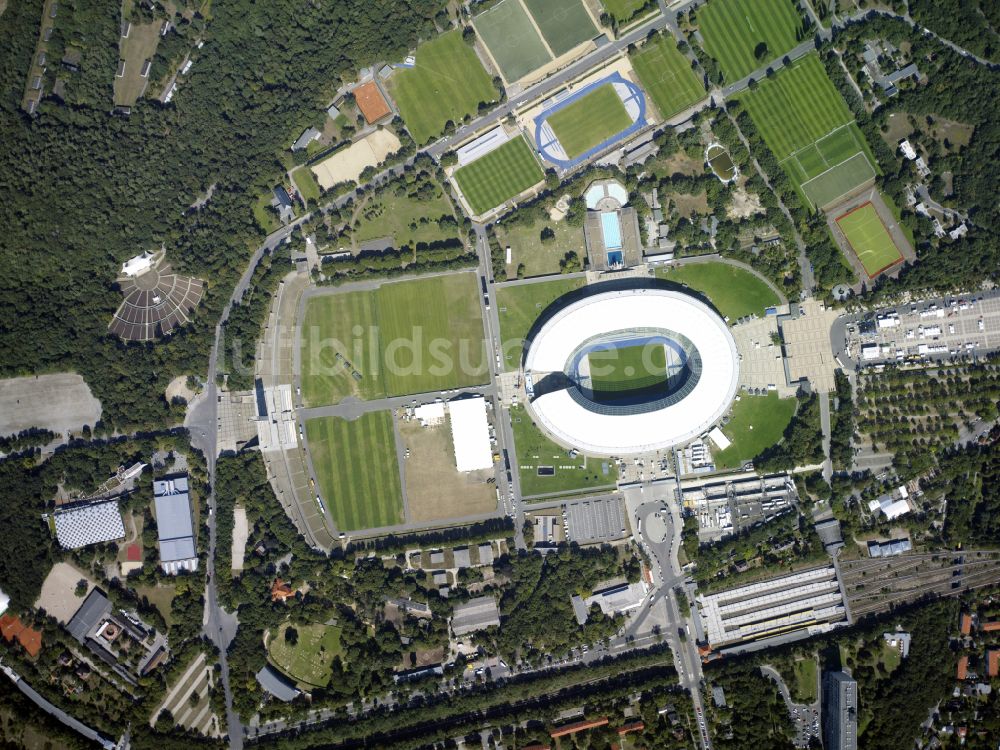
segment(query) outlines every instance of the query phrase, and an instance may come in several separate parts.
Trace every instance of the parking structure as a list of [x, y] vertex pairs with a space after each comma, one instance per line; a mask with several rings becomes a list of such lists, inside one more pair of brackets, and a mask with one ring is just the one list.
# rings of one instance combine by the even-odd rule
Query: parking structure
[[993, 292], [917, 301], [850, 319], [846, 328], [846, 354], [860, 367], [897, 362], [917, 363], [946, 360], [958, 356], [980, 356], [1000, 350], [1000, 292]]

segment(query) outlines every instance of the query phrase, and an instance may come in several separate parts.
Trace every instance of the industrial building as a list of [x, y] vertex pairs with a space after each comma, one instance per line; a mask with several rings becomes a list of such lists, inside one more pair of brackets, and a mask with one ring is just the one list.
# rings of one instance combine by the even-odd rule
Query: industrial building
[[591, 596], [584, 599], [578, 595], [571, 595], [571, 602], [578, 624], [582, 626], [587, 621], [590, 609], [596, 603], [607, 617], [613, 617], [636, 609], [642, 605], [647, 593], [647, 588], [642, 582], [638, 583], [624, 583], [612, 586], [600, 591], [596, 592]]
[[183, 570], [194, 571], [198, 569], [198, 559], [194, 536], [189, 493], [188, 476], [184, 476], [154, 481], [154, 501], [161, 569], [168, 574], [176, 574]]
[[752, 475], [734, 480], [716, 480], [682, 487], [682, 505], [699, 520], [699, 539], [704, 542], [717, 540], [771, 519], [789, 510], [798, 499], [794, 482], [788, 474], [761, 476]]
[[707, 639], [714, 649], [734, 647], [772, 637], [798, 633], [804, 637], [815, 633], [824, 632], [845, 621], [846, 615], [842, 594], [835, 569], [832, 564], [738, 587], [714, 594], [698, 595], [697, 601]]
[[849, 675], [842, 671], [825, 673], [823, 680], [823, 745], [826, 750], [857, 750], [857, 718], [858, 704], [857, 683]]
[[449, 402], [448, 406], [457, 471], [465, 472], [491, 468], [493, 463], [489, 424], [486, 411], [487, 405], [484, 396], [461, 397]]
[[451, 626], [455, 636], [460, 636], [494, 626], [499, 626], [500, 622], [498, 606], [495, 599], [491, 596], [483, 596], [455, 605]]
[[117, 500], [113, 499], [102, 502], [94, 502], [65, 506], [56, 510], [53, 515], [53, 519], [57, 538], [63, 549], [76, 549], [95, 544], [125, 538], [125, 530], [122, 517]]

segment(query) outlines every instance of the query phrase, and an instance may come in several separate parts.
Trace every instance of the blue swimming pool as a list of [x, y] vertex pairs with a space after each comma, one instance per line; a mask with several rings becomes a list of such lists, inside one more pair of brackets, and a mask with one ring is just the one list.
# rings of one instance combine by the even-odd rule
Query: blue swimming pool
[[605, 212], [601, 214], [602, 232], [606, 250], [620, 250], [622, 247], [622, 235], [619, 217], [617, 212]]

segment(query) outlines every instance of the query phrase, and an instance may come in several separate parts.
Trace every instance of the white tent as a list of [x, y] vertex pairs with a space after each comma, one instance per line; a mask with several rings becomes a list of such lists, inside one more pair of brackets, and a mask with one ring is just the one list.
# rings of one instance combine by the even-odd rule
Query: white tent
[[449, 403], [451, 426], [457, 469], [461, 472], [490, 468], [493, 464], [488, 422], [486, 412], [486, 403], [483, 395], [469, 398], [460, 398]]
[[8, 609], [10, 601], [9, 597], [0, 589], [0, 616]]

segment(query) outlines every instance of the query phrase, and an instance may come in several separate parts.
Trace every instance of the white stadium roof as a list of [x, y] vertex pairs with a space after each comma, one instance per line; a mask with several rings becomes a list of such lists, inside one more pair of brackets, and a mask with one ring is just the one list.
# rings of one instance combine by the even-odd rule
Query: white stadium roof
[[562, 444], [596, 455], [628, 455], [656, 450], [686, 442], [710, 429], [726, 413], [738, 387], [738, 354], [734, 340], [724, 321], [705, 304], [686, 294], [663, 289], [635, 288], [594, 294], [569, 305], [543, 324], [530, 343], [524, 370], [533, 374], [536, 387], [543, 374], [565, 372], [572, 357], [593, 337], [616, 333], [643, 335], [655, 330], [668, 337], [675, 333], [687, 339], [700, 356], [700, 373], [691, 388], [645, 409], [626, 410], [604, 409], [584, 397], [575, 385], [539, 395], [529, 404], [536, 418], [546, 430]]

